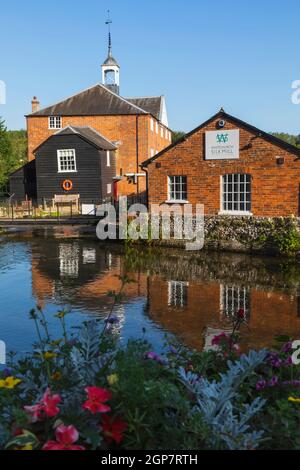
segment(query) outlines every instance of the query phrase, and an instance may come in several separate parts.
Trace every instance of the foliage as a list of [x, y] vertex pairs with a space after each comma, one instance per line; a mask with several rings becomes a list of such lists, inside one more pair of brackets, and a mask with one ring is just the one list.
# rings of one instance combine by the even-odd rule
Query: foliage
[[[285, 448], [294, 449], [300, 446], [299, 422], [300, 412], [300, 368], [291, 364], [292, 345], [289, 338], [278, 337], [273, 351], [252, 351], [242, 356], [237, 346], [239, 325], [245, 321], [245, 313], [240, 309], [233, 322], [233, 333], [229, 336], [224, 333], [215, 337], [213, 341], [214, 349], [204, 352], [189, 350], [182, 345], [168, 342], [166, 352], [161, 354], [151, 351], [151, 346], [143, 340], [129, 342], [125, 348], [118, 343], [118, 319], [113, 313], [115, 304], [120, 300], [120, 294], [112, 293], [112, 308], [104, 324], [96, 321], [84, 323], [77, 333], [70, 334], [67, 324], [68, 311], [59, 311], [56, 316], [62, 327], [62, 337], [54, 340], [49, 333], [47, 318], [41, 308], [30, 311], [30, 317], [35, 324], [38, 340], [31, 353], [19, 358], [12, 355], [6, 370], [0, 372], [0, 448], [11, 450], [87, 450], [124, 448], [128, 450], [143, 449], [165, 450]], [[123, 277], [121, 290], [130, 279]]]
[[27, 135], [26, 131], [22, 130], [18, 131], [8, 131], [5, 125], [5, 123], [0, 117], [0, 191], [6, 191], [8, 186], [8, 180], [9, 174], [15, 170], [20, 167], [26, 162], [27, 158]]
[[181, 131], [174, 131], [172, 135], [172, 143], [174, 144], [181, 140], [185, 135], [185, 132]]
[[270, 133], [274, 136], [289, 143], [290, 144], [295, 146], [300, 147], [300, 135], [296, 136], [297, 135], [292, 135], [287, 133], [279, 132], [272, 132], [274, 133]]

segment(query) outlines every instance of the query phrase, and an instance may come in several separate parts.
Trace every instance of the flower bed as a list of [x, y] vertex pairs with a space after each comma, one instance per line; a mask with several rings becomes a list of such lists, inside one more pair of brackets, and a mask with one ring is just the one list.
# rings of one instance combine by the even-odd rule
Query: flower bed
[[57, 339], [50, 336], [45, 317], [41, 309], [31, 312], [31, 317], [36, 326], [38, 339], [33, 352], [19, 359], [10, 358], [7, 369], [0, 373], [0, 448], [8, 450], [75, 450], [80, 451], [102, 449], [169, 449], [180, 450], [215, 449], [300, 449], [300, 368], [291, 363], [291, 344], [289, 338], [278, 337], [273, 351], [252, 351], [246, 355], [241, 355], [238, 345], [238, 324], [244, 320], [242, 311], [238, 312], [233, 335], [221, 334], [213, 339], [214, 350], [207, 352], [191, 351], [178, 344], [168, 344], [165, 354], [156, 354], [145, 341], [129, 342], [125, 349], [118, 346], [117, 319], [110, 314], [104, 327], [96, 322], [85, 323], [77, 335], [68, 335], [66, 312], [59, 312], [57, 316], [62, 325], [62, 338]]

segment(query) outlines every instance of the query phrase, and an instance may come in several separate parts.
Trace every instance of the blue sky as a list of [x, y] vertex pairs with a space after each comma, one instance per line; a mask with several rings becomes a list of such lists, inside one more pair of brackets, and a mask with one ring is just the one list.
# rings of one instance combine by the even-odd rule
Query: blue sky
[[5, 81], [7, 88], [7, 104], [0, 106], [0, 114], [5, 118], [10, 129], [25, 128], [24, 114], [30, 112], [30, 100], [36, 94], [44, 107], [101, 81], [100, 66], [107, 53], [106, 10], [110, 8], [113, 19], [113, 52], [121, 66], [121, 95], [126, 96], [142, 96], [166, 94], [170, 124], [173, 129], [188, 131], [200, 124], [223, 106], [226, 111], [267, 131], [283, 131], [300, 134], [300, 105], [293, 105], [291, 99], [291, 83], [300, 78], [299, 29], [300, 0], [253, 0], [249, 3], [238, 0], [193, 0], [181, 1], [153, 0], [149, 2], [130, 0], [87, 0], [83, 2], [67, 0], [45, 2], [34, 0], [2, 0], [0, 8], [0, 80]]

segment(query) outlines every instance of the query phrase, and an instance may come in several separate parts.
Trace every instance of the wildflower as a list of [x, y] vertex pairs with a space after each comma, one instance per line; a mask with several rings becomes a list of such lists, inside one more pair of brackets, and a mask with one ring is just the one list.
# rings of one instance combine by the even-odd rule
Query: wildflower
[[266, 381], [261, 379], [261, 380], [257, 382], [256, 386], [256, 390], [259, 391], [260, 391], [266, 388], [267, 387], [267, 383]]
[[82, 446], [76, 445], [75, 444], [79, 439], [79, 434], [77, 430], [74, 426], [70, 426], [60, 425], [56, 430], [55, 434], [56, 438], [56, 441], [49, 441], [44, 445], [43, 450], [46, 451], [60, 451], [64, 450], [73, 451], [83, 451], [86, 449]]
[[267, 357], [267, 360], [270, 365], [276, 368], [280, 368], [282, 366], [283, 362], [279, 357], [278, 353], [274, 352], [270, 352]]
[[220, 334], [215, 336], [212, 340], [212, 346], [219, 346], [220, 344], [223, 340], [230, 341], [230, 337], [224, 332], [223, 332]]
[[94, 387], [87, 387], [85, 390], [88, 396], [88, 400], [81, 406], [89, 411], [94, 414], [99, 413], [106, 413], [112, 410], [110, 407], [104, 404], [112, 398], [112, 393], [107, 390], [102, 388]]
[[166, 360], [154, 352], [147, 352], [145, 355], [145, 359], [152, 360], [158, 362], [160, 364], [164, 365], [166, 364]]
[[15, 450], [20, 451], [33, 451], [33, 447], [32, 444], [28, 444], [24, 445], [24, 446], [20, 448], [16, 448]]
[[300, 403], [300, 398], [289, 397], [288, 400], [290, 402], [296, 403]]
[[65, 318], [65, 317], [67, 314], [67, 312], [63, 311], [59, 312], [54, 316], [57, 318], [61, 319]]
[[62, 379], [62, 375], [61, 372], [55, 372], [52, 376], [52, 380], [55, 381], [60, 381]]
[[110, 386], [112, 386], [116, 384], [117, 382], [118, 384], [118, 376], [117, 374], [113, 374], [109, 376], [108, 375], [107, 380]]
[[57, 358], [58, 355], [56, 353], [49, 351], [48, 351], [43, 354], [43, 358], [46, 360], [50, 360], [56, 358]]
[[8, 389], [13, 389], [19, 384], [22, 382], [21, 380], [11, 376], [4, 379], [0, 380], [0, 390], [1, 388]]
[[271, 387], [276, 387], [274, 386], [278, 385], [279, 380], [277, 376], [275, 376], [268, 382], [268, 386]]
[[292, 346], [293, 343], [291, 341], [287, 342], [287, 343], [283, 345], [282, 350], [283, 353], [288, 353], [292, 352], [293, 349]]
[[237, 313], [237, 317], [240, 319], [245, 319], [245, 310], [243, 309], [239, 309]]
[[118, 444], [122, 442], [124, 438], [123, 433], [127, 430], [128, 426], [125, 422], [119, 419], [115, 419], [112, 417], [105, 415], [102, 419], [102, 428], [104, 437], [107, 443], [110, 444], [114, 441]]
[[31, 406], [24, 406], [24, 410], [29, 414], [31, 423], [36, 423], [34, 422], [40, 421], [46, 416], [51, 418], [56, 416], [59, 414], [60, 410], [57, 405], [61, 402], [61, 397], [58, 395], [51, 395], [50, 389], [48, 388], [45, 393], [41, 400], [38, 404]]

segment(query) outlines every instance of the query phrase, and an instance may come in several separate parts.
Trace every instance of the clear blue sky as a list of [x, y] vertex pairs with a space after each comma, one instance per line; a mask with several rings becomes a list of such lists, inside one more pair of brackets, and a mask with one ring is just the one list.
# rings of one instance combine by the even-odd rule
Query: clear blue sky
[[100, 66], [107, 52], [106, 10], [110, 8], [113, 19], [113, 52], [121, 67], [121, 92], [123, 96], [142, 96], [166, 94], [170, 124], [173, 129], [190, 130], [212, 115], [223, 105], [226, 111], [267, 131], [283, 131], [300, 134], [300, 106], [291, 103], [291, 82], [300, 78], [300, 26], [300, 0], [254, 0], [247, 2], [239, 0], [152, 0], [148, 2], [132, 0], [86, 0], [82, 2], [74, 0], [52, 0], [48, 2], [33, 0], [2, 0], [0, 8], [0, 80], [5, 80], [7, 87], [7, 105], [0, 105], [0, 114], [5, 118], [10, 129], [25, 128], [24, 114], [30, 112], [30, 100], [36, 94], [44, 107], [101, 81]]

